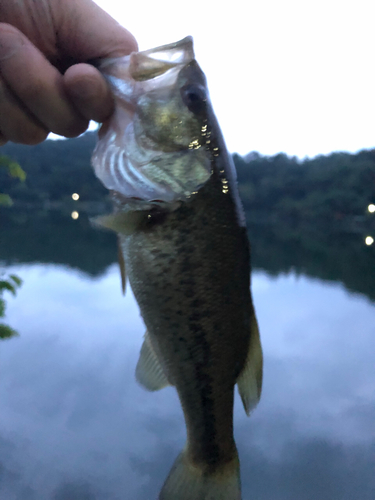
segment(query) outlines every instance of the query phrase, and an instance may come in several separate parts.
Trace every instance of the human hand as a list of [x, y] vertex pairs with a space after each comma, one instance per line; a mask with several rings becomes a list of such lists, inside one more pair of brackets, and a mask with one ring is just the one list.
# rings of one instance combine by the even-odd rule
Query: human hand
[[106, 82], [97, 69], [84, 62], [93, 59], [126, 55], [138, 49], [134, 37], [91, 0], [0, 0], [0, 144], [10, 141], [27, 144], [36, 144], [43, 141], [50, 131], [66, 137], [74, 137], [86, 131], [90, 119], [101, 122], [108, 118], [113, 110], [112, 96]]

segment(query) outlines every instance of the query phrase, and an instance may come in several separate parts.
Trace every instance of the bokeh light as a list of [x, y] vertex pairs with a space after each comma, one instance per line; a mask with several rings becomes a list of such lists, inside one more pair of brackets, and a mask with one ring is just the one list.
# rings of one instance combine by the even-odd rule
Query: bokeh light
[[72, 199], [76, 201], [79, 199], [79, 194], [77, 193], [73, 193], [72, 195]]
[[366, 245], [370, 246], [371, 245], [374, 243], [374, 239], [370, 236], [367, 236], [365, 239], [365, 241]]
[[76, 211], [74, 211], [71, 213], [71, 217], [74, 219], [78, 219], [79, 215], [80, 214]]

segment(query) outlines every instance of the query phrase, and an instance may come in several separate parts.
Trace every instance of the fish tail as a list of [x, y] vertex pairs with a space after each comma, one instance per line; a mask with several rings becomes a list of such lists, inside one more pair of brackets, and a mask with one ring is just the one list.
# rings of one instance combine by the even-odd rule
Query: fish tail
[[241, 500], [241, 491], [239, 462], [237, 452], [234, 459], [212, 472], [208, 472], [191, 463], [185, 449], [177, 458], [160, 492], [158, 500]]

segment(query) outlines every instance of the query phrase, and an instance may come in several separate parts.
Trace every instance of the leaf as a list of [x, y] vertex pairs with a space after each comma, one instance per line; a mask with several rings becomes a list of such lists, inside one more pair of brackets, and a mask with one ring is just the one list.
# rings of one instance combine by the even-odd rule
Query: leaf
[[15, 286], [10, 283], [9, 281], [5, 280], [0, 280], [0, 292], [4, 290], [8, 290], [9, 291], [14, 295], [16, 295], [16, 291]]
[[11, 177], [17, 178], [23, 181], [26, 179], [26, 174], [25, 172], [18, 163], [14, 162], [10, 162], [8, 166], [8, 170]]
[[9, 275], [9, 278], [14, 281], [17, 286], [20, 287], [22, 284], [22, 279], [17, 276], [12, 274], [13, 275]]
[[15, 330], [8, 326], [3, 324], [0, 324], [0, 339], [5, 340], [19, 335]]
[[5, 313], [6, 304], [4, 300], [5, 299], [0, 298], [0, 317], [4, 317]]
[[13, 204], [13, 202], [9, 195], [0, 193], [0, 205], [7, 206], [12, 206]]

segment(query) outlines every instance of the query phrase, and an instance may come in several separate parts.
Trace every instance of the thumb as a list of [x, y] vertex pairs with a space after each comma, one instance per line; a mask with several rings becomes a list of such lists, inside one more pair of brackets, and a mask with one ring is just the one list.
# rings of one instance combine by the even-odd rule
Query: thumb
[[58, 27], [57, 41], [60, 49], [66, 56], [82, 62], [98, 58], [123, 56], [138, 50], [137, 42], [131, 33], [122, 26], [96, 4], [91, 0], [57, 0], [55, 13]]

